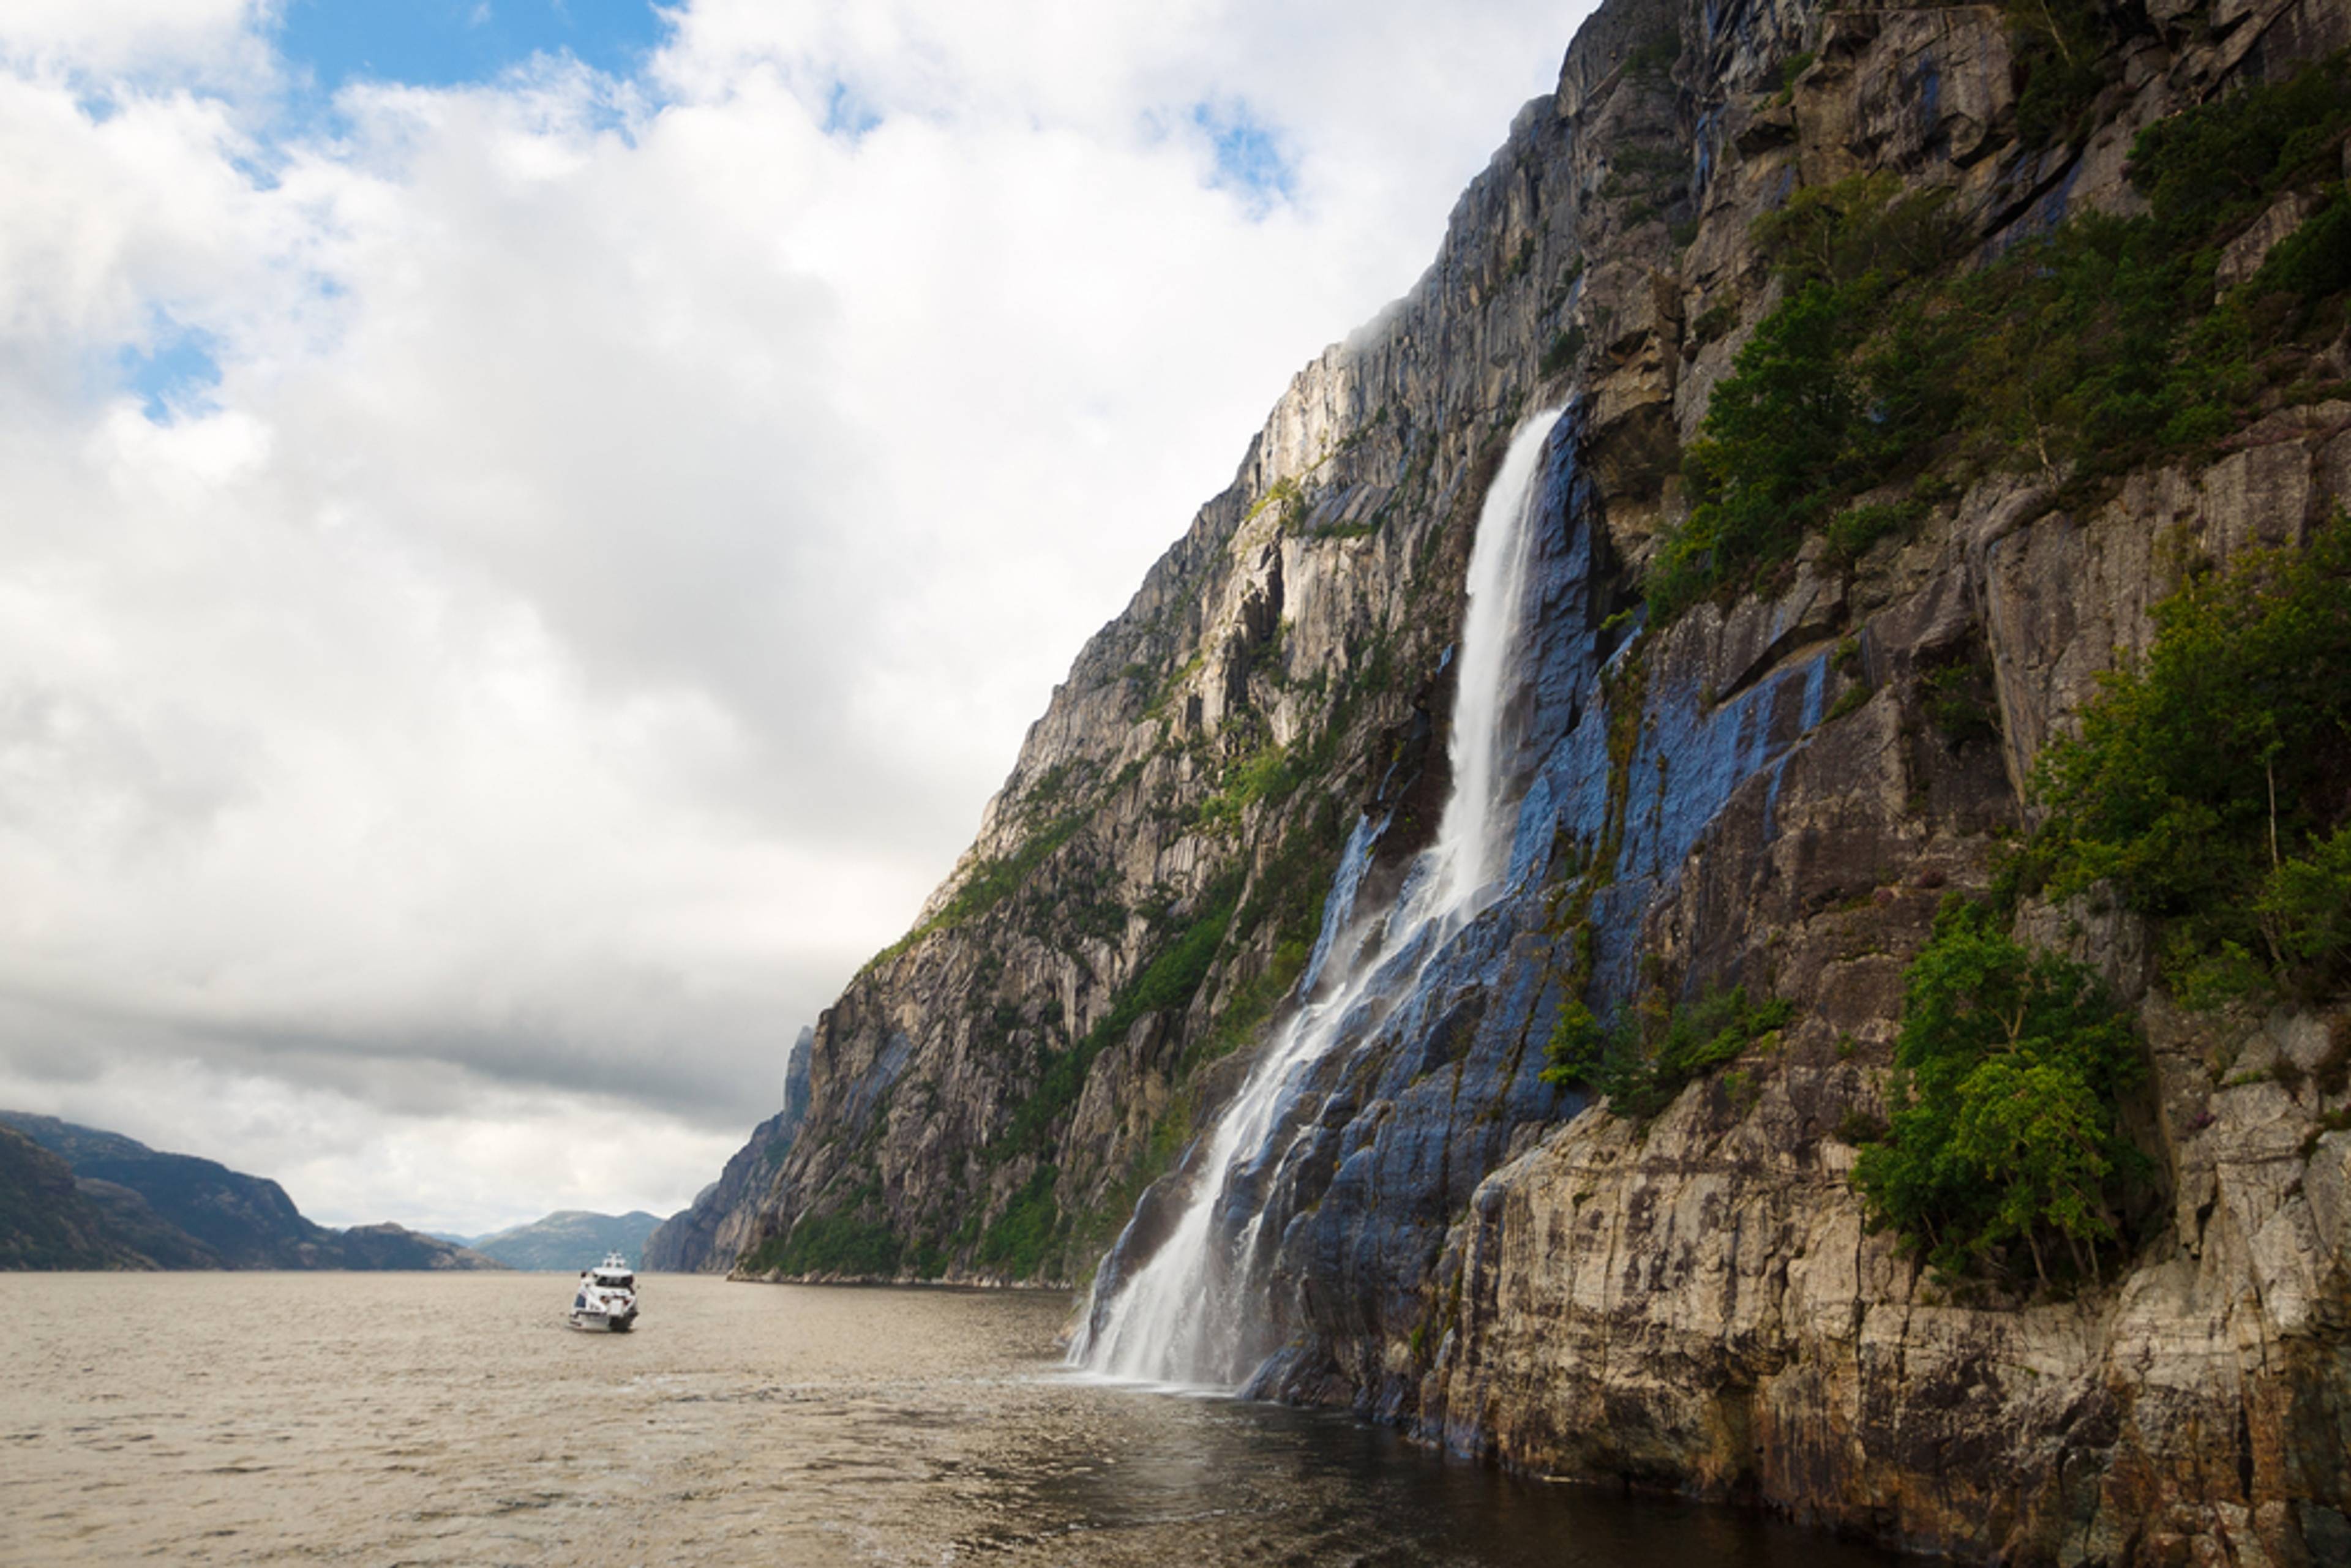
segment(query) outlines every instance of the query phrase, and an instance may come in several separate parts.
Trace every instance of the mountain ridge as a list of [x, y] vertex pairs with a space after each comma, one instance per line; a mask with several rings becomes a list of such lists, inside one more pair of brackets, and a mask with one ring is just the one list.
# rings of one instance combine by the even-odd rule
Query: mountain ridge
[[662, 1222], [658, 1217], [639, 1210], [615, 1216], [583, 1210], [559, 1210], [528, 1223], [474, 1238], [465, 1245], [506, 1267], [517, 1270], [577, 1270], [594, 1265], [609, 1253], [618, 1252], [635, 1260], [649, 1236]]
[[118, 1266], [172, 1269], [475, 1270], [502, 1266], [472, 1250], [388, 1223], [336, 1230], [308, 1220], [275, 1180], [242, 1174], [212, 1160], [157, 1151], [126, 1136], [33, 1113], [0, 1110], [0, 1127], [47, 1154], [69, 1173], [70, 1191], [51, 1185], [22, 1194], [13, 1226], [37, 1226], [43, 1213], [74, 1216], [74, 1223], [94, 1226], [103, 1246], [136, 1261]]

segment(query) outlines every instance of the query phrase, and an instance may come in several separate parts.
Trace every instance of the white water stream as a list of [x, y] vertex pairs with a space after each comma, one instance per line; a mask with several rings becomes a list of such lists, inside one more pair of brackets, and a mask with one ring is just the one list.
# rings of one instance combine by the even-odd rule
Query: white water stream
[[[1453, 787], [1435, 840], [1411, 865], [1388, 912], [1360, 915], [1353, 906], [1377, 830], [1359, 823], [1326, 904], [1322, 931], [1300, 990], [1308, 999], [1281, 1028], [1211, 1134], [1186, 1206], [1171, 1234], [1113, 1301], [1092, 1314], [1071, 1350], [1071, 1362], [1103, 1375], [1158, 1383], [1234, 1385], [1252, 1369], [1247, 1318], [1254, 1294], [1249, 1272], [1263, 1216], [1255, 1193], [1234, 1184], [1269, 1169], [1278, 1151], [1267, 1146], [1312, 1065], [1355, 1031], [1347, 1026], [1365, 1003], [1405, 998], [1417, 988], [1433, 957], [1496, 895], [1508, 854], [1513, 814], [1503, 799], [1502, 726], [1514, 687], [1543, 445], [1558, 412], [1534, 415], [1519, 428], [1483, 502], [1468, 574], [1468, 597], [1448, 751]], [[1251, 1206], [1245, 1223], [1218, 1223], [1238, 1200]]]

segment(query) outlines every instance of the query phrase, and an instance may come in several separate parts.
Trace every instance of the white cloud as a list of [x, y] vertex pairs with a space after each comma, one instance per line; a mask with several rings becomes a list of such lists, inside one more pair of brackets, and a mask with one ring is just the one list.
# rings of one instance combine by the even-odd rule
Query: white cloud
[[[0, 91], [0, 1085], [25, 1109], [61, 1111], [266, 1173], [342, 1218], [413, 1218], [419, 1149], [456, 1161], [434, 1214], [468, 1230], [538, 1207], [683, 1201], [775, 1099], [783, 1047], [946, 871], [1053, 680], [1231, 468], [1294, 367], [1410, 283], [1432, 253], [1453, 195], [1554, 68], [1573, 12], [1500, 0], [1447, 8], [1191, 1], [1155, 7], [701, 0], [639, 84], [545, 60], [486, 88], [349, 89], [329, 131], [273, 129], [266, 44], [241, 7], [129, 52], [130, 11], [7, 26]], [[673, 1190], [597, 1193], [588, 1176], [532, 1175], [576, 1118], [630, 1114]], [[1280, 150], [1286, 198], [1223, 172], [1200, 104]], [[120, 368], [177, 349], [218, 368], [152, 420]]]
[[[480, 1086], [429, 1064], [371, 1083], [348, 1077], [326, 1088], [168, 1055], [123, 1065], [69, 1086], [31, 1081], [0, 1065], [0, 1103], [15, 1104], [34, 1092], [48, 1096], [67, 1119], [93, 1122], [168, 1150], [203, 1141], [235, 1153], [238, 1167], [277, 1179], [308, 1218], [332, 1226], [374, 1223], [392, 1215], [413, 1228], [471, 1235], [525, 1222], [558, 1208], [664, 1212], [713, 1177], [741, 1139], [607, 1096]], [[203, 1106], [207, 1123], [199, 1139], [191, 1136], [190, 1107]], [[417, 1094], [418, 1080], [442, 1080], [430, 1094]]]
[[74, 72], [94, 78], [144, 73], [250, 76], [266, 69], [266, 48], [252, 30], [266, 12], [261, 0], [11, 0], [6, 16], [0, 19], [0, 57], [23, 68]]

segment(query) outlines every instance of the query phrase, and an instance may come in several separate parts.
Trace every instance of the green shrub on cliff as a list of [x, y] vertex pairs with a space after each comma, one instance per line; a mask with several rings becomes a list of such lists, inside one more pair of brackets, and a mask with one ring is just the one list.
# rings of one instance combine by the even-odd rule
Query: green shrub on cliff
[[2014, 62], [2023, 79], [2016, 108], [2018, 139], [2024, 146], [2037, 148], [2060, 140], [2078, 141], [2097, 95], [2118, 72], [2122, 54], [2116, 24], [2122, 16], [2089, 0], [2007, 0], [2005, 6]]
[[2229, 571], [2195, 576], [2155, 610], [2158, 634], [2143, 663], [2112, 673], [2083, 714], [2080, 737], [2053, 742], [2041, 758], [2037, 779], [2052, 812], [2023, 852], [2022, 869], [2060, 898], [2111, 884], [2128, 908], [2163, 923], [2166, 979], [2191, 1000], [2238, 988], [2263, 975], [2314, 996], [2351, 985], [2351, 524], [2339, 510], [2299, 552], [2255, 551]]
[[2257, 214], [2273, 194], [2314, 166], [2329, 166], [2339, 157], [2340, 132], [2351, 122], [2351, 63], [2339, 54], [2279, 84], [2246, 87], [2194, 110], [2154, 123], [2140, 133], [2131, 151], [2131, 179], [2150, 200], [2152, 220], [2172, 249], [2201, 244], [2210, 234]]
[[1073, 811], [1047, 821], [1006, 857], [982, 860], [941, 910], [868, 961], [860, 973], [880, 967], [902, 955], [935, 932], [953, 928], [983, 915], [1020, 888], [1039, 867], [1075, 836], [1087, 821], [1084, 813]]
[[1799, 191], [1783, 210], [1759, 222], [1756, 240], [1780, 270], [1789, 293], [1737, 354], [1734, 373], [1715, 389], [1702, 433], [1685, 460], [1694, 508], [1686, 523], [1663, 542], [1646, 580], [1654, 618], [1661, 622], [1728, 580], [1792, 557], [1808, 532], [1826, 525], [1855, 495], [1876, 483], [1919, 440], [1919, 426], [1940, 416], [1907, 357], [1863, 354], [1886, 306], [1922, 271], [1938, 266], [1950, 238], [1941, 193], [1906, 195], [1891, 176], [1872, 174]]
[[[2112, 673], [2083, 714], [2080, 736], [2051, 743], [2035, 780], [2051, 812], [2016, 858], [2005, 891], [2114, 897], [2158, 924], [2166, 980], [2190, 1003], [2271, 984], [2323, 995], [2351, 986], [2351, 522], [2339, 512], [2299, 551], [2252, 551], [2228, 572], [2196, 574], [2154, 611], [2158, 634], [2144, 661]], [[2121, 1134], [2116, 1106], [2143, 1071], [2129, 1024], [2077, 964], [2024, 950], [2004, 933], [2006, 902], [1948, 904], [1907, 975], [1891, 1132], [1863, 1150], [1855, 1178], [1878, 1218], [1945, 1273], [1980, 1271], [2049, 1281], [2053, 1268], [2095, 1277], [2099, 1249], [2123, 1242], [2122, 1198], [2143, 1161]]]
[[1712, 989], [1692, 1001], [1677, 1003], [1661, 989], [1653, 989], [1619, 1013], [1613, 1026], [1604, 1028], [1581, 1000], [1563, 1005], [1548, 1045], [1544, 1082], [1583, 1088], [1607, 1097], [1612, 1113], [1643, 1122], [1663, 1110], [1689, 1083], [1740, 1058], [1792, 1020], [1793, 1009], [1777, 998], [1751, 1004], [1744, 987]]
[[2077, 1277], [2096, 1275], [2098, 1250], [2122, 1240], [2121, 1188], [2145, 1163], [2120, 1131], [2116, 1101], [2143, 1071], [2132, 1027], [2082, 967], [2054, 955], [2029, 953], [2007, 936], [1991, 906], [1955, 899], [1946, 902], [1930, 942], [1908, 968], [1888, 1134], [1862, 1148], [1854, 1176], [1877, 1221], [1897, 1229], [1907, 1246], [1943, 1272], [2020, 1275], [2027, 1259], [2034, 1280], [2048, 1284], [2053, 1265]]
[[[2281, 84], [2251, 87], [2147, 128], [2134, 145], [2129, 174], [2149, 208], [2132, 219], [2085, 213], [1970, 271], [1937, 193], [1907, 193], [1890, 175], [1859, 176], [1796, 193], [1782, 211], [1759, 220], [1754, 238], [1782, 277], [1782, 298], [1739, 353], [1685, 459], [1691, 514], [1662, 540], [1646, 582], [1656, 625], [1716, 591], [1749, 587], [1865, 494], [1931, 473], [2017, 465], [2076, 486], [2095, 486], [2153, 459], [2209, 445], [2253, 417], [2266, 391], [2332, 374], [2314, 348], [2340, 329], [2351, 277], [2351, 205], [2332, 174], [2343, 129], [2351, 123], [2351, 68], [2336, 57]], [[2318, 191], [2317, 206], [2253, 276], [2215, 300], [2220, 249], [2283, 191]], [[2053, 47], [2069, 35], [2061, 13], [2043, 33]]]

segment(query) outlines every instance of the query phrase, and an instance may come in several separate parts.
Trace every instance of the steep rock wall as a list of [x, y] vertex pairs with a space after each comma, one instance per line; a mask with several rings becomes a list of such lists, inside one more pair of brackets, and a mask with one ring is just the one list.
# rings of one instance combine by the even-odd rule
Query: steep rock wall
[[810, 1066], [815, 1030], [804, 1026], [787, 1056], [783, 1108], [754, 1128], [744, 1147], [729, 1159], [719, 1178], [700, 1192], [689, 1207], [665, 1218], [644, 1240], [641, 1266], [645, 1271], [720, 1273], [730, 1270], [748, 1242], [753, 1203], [789, 1151], [806, 1118], [810, 1096]]
[[[1392, 875], [1435, 826], [1467, 530], [1516, 414], [1557, 401], [1515, 774], [1519, 892], [1487, 911], [1416, 996], [1331, 1054], [1261, 1186], [1277, 1342], [1257, 1393], [1353, 1406], [1461, 1448], [1547, 1473], [1746, 1499], [1900, 1545], [2016, 1562], [2324, 1563], [2351, 1556], [2351, 1293], [2344, 1088], [2315, 1070], [2345, 1034], [2327, 1014], [2186, 1017], [2149, 987], [2144, 934], [2124, 918], [2034, 911], [2040, 936], [2096, 964], [2139, 1009], [2156, 1073], [2148, 1128], [2173, 1217], [2125, 1277], [2064, 1303], [1955, 1299], [1866, 1228], [1848, 1180], [1854, 1124], [1881, 1114], [1903, 972], [1945, 891], [1984, 883], [1997, 835], [2026, 821], [2031, 765], [2120, 657], [2144, 648], [2181, 561], [2296, 539], [2351, 487], [2351, 404], [2289, 400], [2213, 457], [2133, 474], [2078, 515], [2022, 473], [1980, 475], [1908, 533], [1842, 565], [1813, 549], [1745, 599], [1700, 605], [1632, 652], [1623, 618], [1659, 532], [1682, 514], [1680, 453], [1778, 286], [1750, 237], [1793, 189], [1870, 171], [1949, 192], [1959, 235], [1987, 256], [2081, 209], [2134, 210], [2126, 154], [2144, 125], [2351, 43], [2341, 0], [2165, 0], [2126, 16], [2113, 69], [2074, 138], [2021, 141], [2015, 21], [1995, 6], [1860, 7], [1614, 0], [1569, 49], [1557, 93], [1525, 109], [1412, 296], [1300, 374], [1240, 468], [1058, 689], [972, 848], [905, 944], [875, 960], [819, 1026], [809, 1126], [785, 1162], [731, 1212], [745, 1275], [1079, 1279], [1135, 1207], [1111, 1276], [1150, 1250], [1184, 1182], [1183, 1155], [1281, 1006], [1339, 843], [1359, 810], [1389, 823], [1373, 875]], [[1796, 1006], [1774, 1049], [1691, 1087], [1644, 1130], [1540, 1081], [1543, 1045], [1575, 967], [1559, 895], [1595, 864], [1586, 998], [1606, 1008], [1663, 976], [1684, 991], [1740, 981]], [[1928, 718], [1926, 677], [1978, 659], [1988, 668], [1997, 738], [1954, 738]]]
[[1446, 653], [1458, 625], [1462, 575], [1480, 497], [1520, 413], [1573, 391], [1604, 322], [1656, 317], [1655, 269], [1671, 246], [1664, 214], [1596, 194], [1625, 148], [1668, 157], [1679, 99], [1662, 60], [1636, 74], [1624, 58], [1673, 28], [1666, 5], [1636, 0], [1595, 17], [1567, 62], [1559, 92], [1521, 110], [1506, 145], [1460, 202], [1438, 261], [1405, 300], [1301, 371], [1255, 441], [1231, 488], [1207, 506], [1121, 615], [1091, 642], [1030, 733], [972, 849], [929, 904], [914, 934], [861, 973], [818, 1027], [808, 1128], [770, 1183], [738, 1207], [748, 1273], [1080, 1278], [1239, 1065], [1227, 1054], [1249, 1040], [1296, 975], [1338, 852], [1358, 810], [1374, 803], [1392, 822], [1378, 856], [1388, 875], [1426, 838], [1445, 789]]

